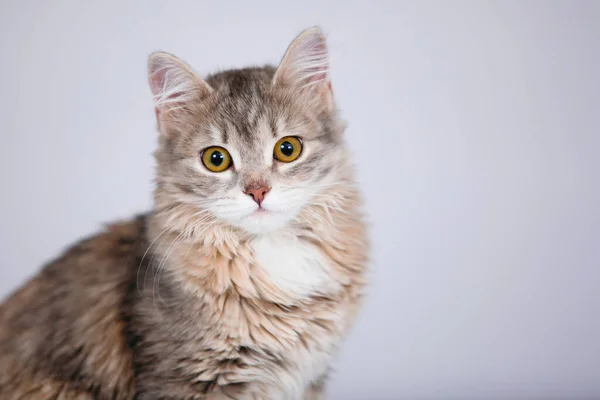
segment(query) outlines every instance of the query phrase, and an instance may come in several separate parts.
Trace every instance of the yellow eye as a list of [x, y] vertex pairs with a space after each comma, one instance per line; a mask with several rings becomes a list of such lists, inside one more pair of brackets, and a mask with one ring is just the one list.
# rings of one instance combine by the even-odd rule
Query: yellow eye
[[288, 163], [293, 161], [297, 159], [300, 155], [302, 151], [302, 142], [300, 138], [291, 136], [289, 136], [281, 139], [277, 142], [274, 148], [274, 157], [279, 161]]
[[202, 151], [201, 156], [202, 161], [205, 167], [209, 170], [213, 172], [221, 172], [225, 170], [230, 167], [231, 163], [231, 159], [230, 155], [227, 150], [221, 147], [213, 146], [215, 147], [210, 147]]

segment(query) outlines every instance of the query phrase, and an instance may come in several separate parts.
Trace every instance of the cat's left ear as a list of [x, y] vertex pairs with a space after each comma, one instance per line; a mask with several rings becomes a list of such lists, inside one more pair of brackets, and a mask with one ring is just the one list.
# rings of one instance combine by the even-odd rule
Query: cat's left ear
[[148, 63], [148, 79], [154, 100], [157, 119], [160, 125], [160, 120], [166, 117], [174, 111], [186, 105], [186, 103], [199, 99], [211, 93], [212, 89], [200, 76], [193, 71], [191, 67], [181, 60], [170, 54], [163, 52], [154, 52], [149, 56]]
[[275, 85], [292, 87], [302, 91], [310, 91], [313, 99], [330, 112], [334, 110], [333, 92], [329, 72], [329, 56], [325, 37], [321, 29], [317, 27], [313, 27], [304, 31], [291, 42], [274, 76], [273, 83]]

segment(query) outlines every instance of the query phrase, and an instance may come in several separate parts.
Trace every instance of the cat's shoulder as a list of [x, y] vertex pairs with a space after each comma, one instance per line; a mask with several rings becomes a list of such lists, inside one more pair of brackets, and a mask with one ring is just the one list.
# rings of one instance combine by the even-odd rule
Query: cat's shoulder
[[101, 398], [113, 393], [115, 398], [130, 398], [133, 380], [130, 348], [124, 335], [124, 301], [133, 284], [140, 251], [145, 244], [145, 217], [141, 216], [130, 220], [110, 224], [100, 232], [81, 241], [64, 251], [59, 257], [42, 268], [40, 272], [4, 301], [0, 308], [0, 364], [8, 368], [0, 369], [0, 398], [11, 398], [28, 393], [29, 398], [48, 398], [61, 393], [77, 393], [85, 398], [86, 393], [91, 397], [94, 392]]
[[41, 293], [56, 296], [62, 295], [69, 297], [79, 294], [79, 290], [88, 290], [94, 286], [105, 286], [127, 278], [131, 273], [130, 267], [139, 257], [139, 251], [145, 244], [145, 236], [146, 215], [141, 215], [132, 219], [108, 224], [104, 229], [97, 233], [79, 241], [65, 250], [56, 258], [44, 266], [37, 274], [3, 302], [0, 308], [0, 320], [10, 314], [10, 310], [20, 308], [18, 303], [30, 304], [34, 297], [39, 298]]

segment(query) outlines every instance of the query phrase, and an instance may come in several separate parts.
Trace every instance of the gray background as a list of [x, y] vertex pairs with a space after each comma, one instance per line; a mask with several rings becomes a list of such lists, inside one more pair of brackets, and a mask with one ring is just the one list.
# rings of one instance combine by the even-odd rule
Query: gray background
[[357, 163], [372, 226], [373, 252], [372, 286], [366, 307], [339, 359], [329, 393], [330, 399], [471, 398], [568, 398], [600, 396], [600, 213], [598, 207], [600, 196], [600, 2], [567, 1], [325, 2], [234, 2], [171, 1], [18, 1], [0, 4], [0, 255], [0, 296], [4, 296], [64, 247], [99, 228], [99, 224], [149, 209], [155, 135], [152, 105], [144, 71], [148, 52], [161, 48], [183, 57], [201, 73], [250, 63], [277, 62], [291, 39], [303, 28], [320, 23], [329, 35], [335, 92], [349, 126], [347, 137]]

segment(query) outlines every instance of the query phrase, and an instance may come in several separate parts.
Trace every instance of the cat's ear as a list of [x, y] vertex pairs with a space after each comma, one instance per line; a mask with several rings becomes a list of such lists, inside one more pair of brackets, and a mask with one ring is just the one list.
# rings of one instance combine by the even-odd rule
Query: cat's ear
[[212, 88], [189, 67], [185, 62], [170, 54], [163, 52], [154, 52], [149, 56], [148, 63], [148, 78], [153, 97], [156, 110], [157, 118], [161, 115], [182, 107], [185, 103], [203, 96], [212, 92]]
[[273, 85], [288, 86], [294, 87], [300, 90], [308, 90], [319, 96], [314, 97], [318, 101], [330, 111], [333, 109], [333, 95], [329, 72], [329, 56], [325, 36], [319, 27], [313, 27], [304, 31], [292, 41], [278, 67], [273, 80]]

